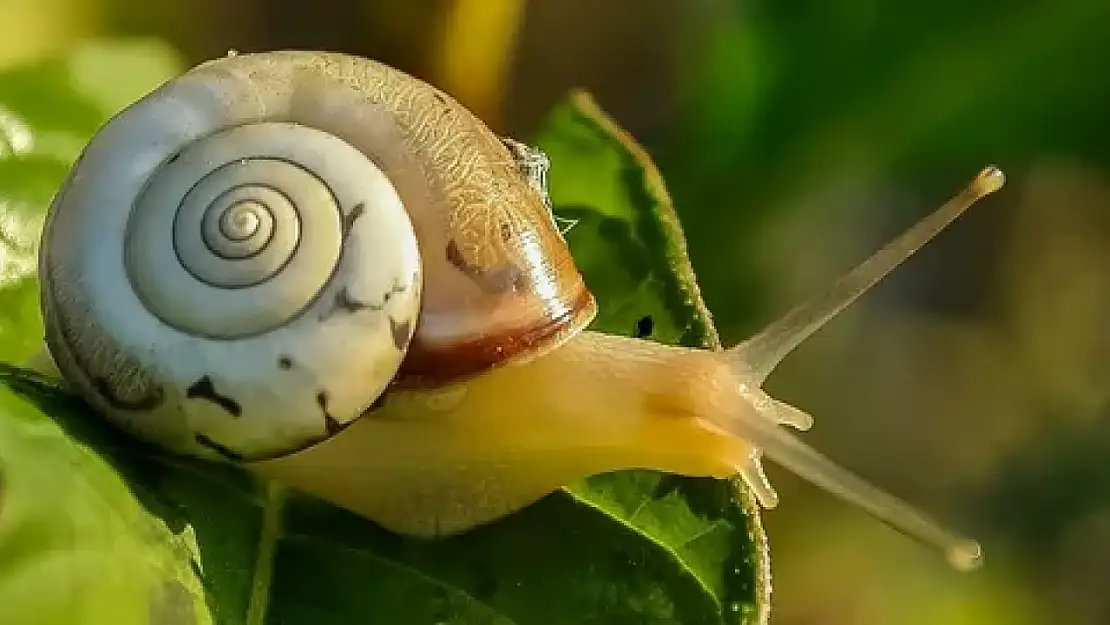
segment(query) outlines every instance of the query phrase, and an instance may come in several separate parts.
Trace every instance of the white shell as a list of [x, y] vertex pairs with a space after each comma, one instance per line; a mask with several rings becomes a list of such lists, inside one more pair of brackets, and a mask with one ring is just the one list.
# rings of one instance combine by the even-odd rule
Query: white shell
[[[134, 434], [177, 452], [213, 458], [256, 459], [288, 454], [325, 438], [360, 417], [393, 379], [406, 353], [420, 309], [422, 281], [419, 249], [412, 224], [394, 185], [370, 157], [336, 134], [298, 123], [298, 108], [335, 106], [337, 86], [284, 84], [279, 77], [200, 71], [171, 81], [115, 117], [94, 137], [53, 203], [46, 225], [40, 261], [48, 346], [63, 375], [102, 413]], [[375, 134], [375, 130], [354, 127], [352, 133]]]

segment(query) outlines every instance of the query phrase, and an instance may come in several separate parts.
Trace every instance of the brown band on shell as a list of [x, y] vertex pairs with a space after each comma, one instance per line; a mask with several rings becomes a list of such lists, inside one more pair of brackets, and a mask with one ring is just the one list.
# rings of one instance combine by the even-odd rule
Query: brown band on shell
[[552, 318], [545, 325], [510, 329], [500, 333], [478, 337], [470, 341], [434, 347], [413, 342], [394, 384], [395, 388], [424, 388], [483, 373], [506, 363], [539, 356], [557, 347], [590, 322], [596, 313], [596, 301], [589, 291], [581, 290], [579, 299], [570, 306], [565, 316]]

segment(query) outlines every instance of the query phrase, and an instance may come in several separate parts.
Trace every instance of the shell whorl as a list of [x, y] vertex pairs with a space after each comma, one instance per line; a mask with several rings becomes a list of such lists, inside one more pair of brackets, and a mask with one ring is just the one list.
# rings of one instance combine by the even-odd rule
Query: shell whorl
[[[135, 205], [125, 238], [125, 260], [132, 284], [148, 309], [165, 323], [190, 334], [228, 339], [248, 336], [277, 328], [302, 312], [329, 281], [339, 261], [347, 233], [345, 223], [359, 217], [384, 182], [368, 179], [366, 172], [378, 168], [352, 146], [327, 133], [290, 123], [259, 123], [230, 128], [199, 140], [158, 168]], [[328, 172], [326, 181], [315, 172]]]
[[345, 85], [295, 84], [273, 77], [262, 90], [253, 78], [216, 71], [191, 72], [160, 87], [108, 122], [91, 141], [53, 203], [46, 224], [40, 260], [48, 346], [61, 372], [100, 412], [132, 433], [180, 453], [237, 460], [273, 457], [302, 449], [335, 433], [362, 415], [396, 376], [414, 333], [422, 299], [423, 275], [418, 240], [401, 197], [386, 171], [358, 144], [378, 132], [372, 118], [323, 128], [304, 108], [344, 117]]

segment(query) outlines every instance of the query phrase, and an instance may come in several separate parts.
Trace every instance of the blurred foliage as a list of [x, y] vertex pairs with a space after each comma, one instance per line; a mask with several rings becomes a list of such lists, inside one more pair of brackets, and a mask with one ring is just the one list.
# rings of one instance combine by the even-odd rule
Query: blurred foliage
[[[1015, 1], [842, 0], [777, 3], [760, 0], [567, 0], [527, 3], [420, 1], [321, 0], [301, 5], [253, 0], [159, 4], [130, 0], [21, 0], [23, 23], [1, 19], [7, 42], [39, 23], [34, 51], [67, 46], [82, 33], [157, 35], [168, 39], [193, 61], [237, 49], [288, 47], [337, 49], [372, 56], [448, 87], [500, 128], [525, 138], [567, 89], [585, 86], [648, 150], [661, 167], [683, 222], [703, 292], [726, 343], [735, 342], [831, 279], [963, 185], [981, 166], [996, 162], [1010, 175], [1007, 189], [978, 207], [788, 360], [769, 383], [772, 392], [818, 416], [808, 440], [848, 466], [983, 539], [987, 568], [971, 577], [954, 576], [915, 546], [774, 467], [769, 468], [784, 504], [765, 518], [775, 554], [776, 622], [783, 625], [996, 624], [1102, 625], [1110, 621], [1110, 603], [1103, 587], [1110, 564], [1106, 456], [1110, 294], [1108, 206], [1110, 202], [1110, 73], [1110, 4], [1103, 0]], [[447, 43], [487, 33], [489, 55], [467, 67], [436, 55], [458, 54]], [[463, 85], [467, 69], [505, 82], [468, 93]]]

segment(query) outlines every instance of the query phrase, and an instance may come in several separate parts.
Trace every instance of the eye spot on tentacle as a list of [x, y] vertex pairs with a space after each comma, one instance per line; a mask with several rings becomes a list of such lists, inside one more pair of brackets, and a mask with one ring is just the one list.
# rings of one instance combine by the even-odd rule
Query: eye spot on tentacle
[[636, 322], [635, 330], [633, 334], [634, 338], [645, 338], [650, 337], [654, 329], [654, 323], [653, 318], [649, 315], [643, 317]]
[[356, 220], [362, 216], [365, 212], [365, 203], [358, 203], [352, 208], [350, 212], [343, 216], [342, 225], [342, 239], [346, 240], [350, 233]]
[[410, 339], [411, 321], [407, 320], [399, 322], [391, 317], [390, 320], [392, 335], [394, 344], [398, 351], [403, 351], [407, 346]]
[[197, 433], [194, 438], [197, 444], [210, 450], [215, 452], [225, 458], [232, 461], [241, 462], [245, 459], [243, 455], [215, 441], [206, 435], [201, 433]]
[[218, 393], [209, 375], [204, 375], [189, 387], [186, 391], [186, 397], [190, 399], [203, 399], [211, 402], [219, 406], [233, 416], [238, 417], [242, 414], [242, 408], [239, 403], [230, 397]]
[[328, 408], [328, 395], [326, 390], [321, 390], [317, 392], [316, 399], [317, 403], [320, 408], [324, 418], [326, 431], [329, 436], [334, 435], [343, 430], [345, 426], [331, 415]]

